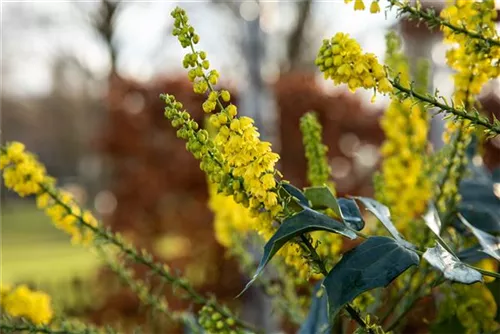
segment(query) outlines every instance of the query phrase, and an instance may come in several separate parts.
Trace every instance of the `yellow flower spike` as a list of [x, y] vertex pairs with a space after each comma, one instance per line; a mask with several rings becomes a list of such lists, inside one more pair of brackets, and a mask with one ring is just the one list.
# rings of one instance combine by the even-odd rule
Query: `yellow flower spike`
[[[394, 97], [381, 120], [381, 125], [386, 137], [381, 149], [383, 159], [381, 173], [378, 180], [382, 186], [376, 189], [376, 198], [391, 208], [391, 212], [394, 216], [397, 227], [405, 234], [412, 232], [409, 228], [408, 224], [423, 213], [432, 194], [432, 184], [426, 173], [426, 165], [424, 158], [427, 145], [427, 137], [429, 129], [427, 112], [419, 104], [415, 104], [411, 99], [400, 100]], [[410, 82], [410, 72], [408, 61], [400, 49], [401, 42], [395, 34], [391, 33], [386, 36], [387, 50], [386, 61], [390, 67], [399, 69], [399, 74], [402, 80]]]

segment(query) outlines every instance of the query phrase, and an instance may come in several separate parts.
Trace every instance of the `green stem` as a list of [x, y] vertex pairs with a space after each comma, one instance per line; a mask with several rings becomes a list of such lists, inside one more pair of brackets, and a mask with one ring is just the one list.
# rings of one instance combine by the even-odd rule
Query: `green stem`
[[465, 265], [479, 272], [484, 276], [488, 276], [496, 278], [500, 278], [500, 273], [497, 273], [482, 269], [469, 264], [465, 263]]
[[464, 34], [474, 39], [478, 39], [495, 46], [500, 46], [500, 41], [497, 39], [490, 38], [482, 35], [479, 33], [469, 30], [464, 27], [457, 26], [451, 23], [447, 20], [441, 18], [437, 16], [433, 11], [429, 12], [419, 9], [408, 4], [397, 0], [389, 0], [391, 5], [399, 8], [402, 13], [406, 13], [415, 18], [424, 20], [430, 27], [437, 25], [444, 26], [454, 31], [455, 32]]
[[133, 246], [128, 244], [120, 238], [118, 238], [113, 233], [102, 228], [93, 226], [85, 222], [81, 216], [73, 214], [71, 207], [61, 201], [55, 190], [42, 183], [41, 188], [50, 195], [57, 203], [65, 208], [68, 213], [72, 215], [80, 221], [82, 226], [91, 230], [95, 235], [116, 246], [125, 254], [136, 263], [142, 264], [149, 268], [151, 272], [161, 277], [173, 285], [179, 287], [186, 292], [194, 303], [204, 305], [208, 305], [212, 307], [226, 318], [233, 318], [235, 322], [239, 327], [247, 329], [254, 332], [260, 332], [251, 325], [237, 318], [229, 312], [223, 307], [211, 300], [207, 299], [194, 290], [190, 284], [185, 280], [179, 277], [174, 276], [167, 270], [165, 266], [155, 262], [150, 254], [145, 253], [144, 250], [141, 255]]
[[409, 96], [436, 107], [447, 113], [454, 115], [460, 118], [470, 120], [473, 124], [478, 125], [485, 127], [488, 131], [490, 135], [496, 135], [500, 134], [500, 123], [490, 123], [486, 117], [481, 117], [477, 111], [473, 112], [467, 112], [464, 107], [458, 109], [450, 106], [446, 104], [439, 102], [436, 98], [424, 95], [417, 92], [414, 89], [405, 87], [400, 84], [398, 80], [393, 79], [389, 79], [394, 88], [403, 93]]
[[[81, 325], [79, 325], [80, 329], [73, 329], [67, 328], [71, 324], [67, 323], [63, 323], [63, 329], [53, 329], [46, 325], [37, 325], [30, 323], [26, 322], [22, 323], [14, 323], [7, 320], [9, 319], [2, 318], [0, 321], [0, 333], [12, 333], [27, 332], [32, 333], [55, 334], [94, 334], [103, 333], [103, 331], [97, 328], [89, 327], [81, 328]], [[117, 334], [118, 332], [108, 327], [105, 333], [110, 334]]]
[[[309, 251], [311, 256], [314, 261], [318, 266], [322, 274], [326, 277], [328, 273], [324, 263], [321, 258], [307, 238], [303, 235], [301, 235], [300, 238], [305, 245]], [[372, 333], [372, 330], [368, 328], [366, 324], [359, 314], [350, 304], [346, 304], [345, 307], [346, 310], [355, 321], [364, 329], [368, 330], [369, 333]]]

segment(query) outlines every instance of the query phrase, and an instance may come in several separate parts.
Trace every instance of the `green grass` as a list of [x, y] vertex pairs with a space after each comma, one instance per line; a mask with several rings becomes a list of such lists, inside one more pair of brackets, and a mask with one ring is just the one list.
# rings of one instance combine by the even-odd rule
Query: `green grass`
[[99, 262], [95, 255], [86, 248], [71, 245], [69, 236], [55, 228], [47, 217], [41, 211], [37, 210], [34, 203], [28, 200], [20, 200], [2, 205], [1, 212], [1, 274], [2, 282], [11, 283], [28, 281], [37, 284], [49, 282], [64, 282], [76, 277], [88, 277], [94, 274]]

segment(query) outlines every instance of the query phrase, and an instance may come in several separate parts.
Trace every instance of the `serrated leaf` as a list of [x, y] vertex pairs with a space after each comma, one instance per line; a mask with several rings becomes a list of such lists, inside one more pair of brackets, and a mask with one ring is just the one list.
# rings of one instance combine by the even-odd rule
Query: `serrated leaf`
[[459, 215], [459, 217], [463, 224], [467, 226], [475, 236], [477, 238], [485, 253], [494, 258], [498, 261], [500, 261], [500, 238], [489, 234], [481, 230], [476, 228], [470, 224], [467, 220], [465, 220], [463, 216]]
[[259, 265], [252, 279], [247, 284], [243, 290], [238, 296], [244, 293], [258, 277], [262, 272], [267, 264], [272, 258], [287, 242], [300, 235], [306, 233], [320, 230], [327, 231], [343, 235], [351, 239], [355, 239], [357, 237], [355, 233], [343, 224], [330, 217], [313, 210], [309, 208], [305, 207], [304, 210], [292, 216], [285, 219], [276, 232], [265, 245], [264, 252]]
[[300, 328], [297, 334], [313, 334], [331, 333], [331, 327], [328, 315], [328, 303], [326, 291], [322, 288], [321, 282], [318, 282], [315, 287], [312, 296], [312, 300], [308, 315], [305, 321]]
[[405, 247], [391, 238], [378, 236], [368, 238], [368, 239], [353, 249], [345, 253], [340, 261], [332, 269], [323, 282], [328, 295], [330, 320], [334, 317], [341, 308], [362, 293], [380, 287], [385, 287], [412, 265], [418, 265], [419, 259], [417, 253]]
[[354, 197], [362, 202], [366, 209], [376, 216], [382, 223], [388, 231], [398, 242], [407, 247], [415, 249], [416, 247], [412, 244], [405, 240], [400, 234], [392, 222], [390, 212], [387, 206], [384, 205], [373, 199], [364, 197]]
[[318, 186], [314, 187], [309, 187], [304, 189], [304, 193], [311, 203], [313, 209], [326, 209], [330, 208], [336, 213], [338, 217], [341, 217], [341, 211], [338, 203], [336, 198], [329, 188], [325, 186]]
[[364, 228], [365, 224], [361, 213], [359, 208], [357, 204], [353, 199], [339, 198], [337, 201], [340, 208], [342, 218], [345, 224], [355, 230], [360, 231]]
[[438, 243], [437, 243], [435, 247], [429, 248], [423, 254], [424, 259], [436, 269], [440, 271], [444, 274], [444, 277], [452, 281], [458, 282], [466, 284], [471, 284], [482, 281], [482, 275], [477, 271], [469, 267], [458, 258], [449, 252]]
[[282, 182], [281, 185], [285, 190], [287, 192], [298, 200], [299, 203], [303, 206], [309, 207], [310, 205], [308, 200], [302, 191], [301, 191], [297, 188], [289, 183]]

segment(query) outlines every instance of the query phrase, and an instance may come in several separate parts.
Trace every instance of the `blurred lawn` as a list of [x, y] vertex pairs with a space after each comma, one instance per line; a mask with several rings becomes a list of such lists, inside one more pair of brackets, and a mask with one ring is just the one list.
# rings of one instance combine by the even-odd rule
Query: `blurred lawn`
[[97, 257], [87, 249], [79, 246], [71, 246], [70, 237], [55, 228], [43, 212], [38, 210], [33, 202], [28, 200], [21, 201], [10, 201], [1, 206], [1, 274], [2, 282], [9, 283], [23, 282], [42, 283], [54, 282], [62, 283], [76, 277], [87, 277], [93, 274], [99, 263]]

